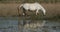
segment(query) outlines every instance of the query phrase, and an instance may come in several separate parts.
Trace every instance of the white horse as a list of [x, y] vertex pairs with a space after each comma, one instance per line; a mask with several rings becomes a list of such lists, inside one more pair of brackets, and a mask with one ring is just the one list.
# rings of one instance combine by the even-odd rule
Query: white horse
[[[36, 2], [34, 3], [25, 3], [20, 5], [19, 8], [19, 10], [22, 6], [24, 10], [23, 13], [24, 16], [26, 14], [24, 13], [29, 10], [33, 11], [36, 11], [36, 16], [39, 12], [40, 9], [43, 13], [44, 16], [46, 14], [46, 10], [38, 3]], [[26, 10], [26, 11], [25, 11], [25, 10]]]

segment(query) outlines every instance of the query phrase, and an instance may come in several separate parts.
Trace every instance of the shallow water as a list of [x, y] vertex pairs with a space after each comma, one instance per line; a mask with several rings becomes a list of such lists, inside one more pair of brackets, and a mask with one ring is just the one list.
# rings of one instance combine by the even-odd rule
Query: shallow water
[[10, 19], [8, 19], [1, 17], [0, 18], [0, 32], [18, 32], [18, 20], [13, 20], [9, 18]]
[[[13, 18], [15, 17], [8, 17], [10, 18], [7, 17], [3, 18], [5, 17], [0, 17], [0, 32], [60, 32], [60, 20], [57, 21], [53, 20], [54, 21], [50, 20], [24, 20], [22, 19], [23, 20], [18, 20], [18, 17]], [[42, 22], [46, 21], [45, 22], [45, 23]]]

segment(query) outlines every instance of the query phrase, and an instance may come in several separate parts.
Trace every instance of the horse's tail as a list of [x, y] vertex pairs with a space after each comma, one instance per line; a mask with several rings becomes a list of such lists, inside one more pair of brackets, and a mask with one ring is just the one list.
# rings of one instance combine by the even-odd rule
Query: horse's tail
[[20, 15], [19, 10], [19, 5], [17, 8], [18, 12], [18, 17]]
[[22, 4], [18, 6], [18, 10], [19, 9], [24, 5]]
[[19, 14], [20, 8], [23, 6], [21, 5], [17, 7], [18, 11], [18, 15], [20, 15], [20, 12]]

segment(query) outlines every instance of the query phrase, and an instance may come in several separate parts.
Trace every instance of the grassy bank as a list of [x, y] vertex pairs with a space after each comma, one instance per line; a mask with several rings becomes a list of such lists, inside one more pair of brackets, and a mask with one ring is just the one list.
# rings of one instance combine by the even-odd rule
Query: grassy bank
[[[57, 18], [55, 19], [60, 18], [60, 4], [59, 3], [55, 4], [49, 4], [41, 3], [41, 4], [46, 10], [46, 16], [43, 16], [41, 10], [40, 13], [37, 17], [35, 14], [35, 12], [27, 12], [27, 14], [31, 16], [30, 19], [41, 19], [39, 18], [44, 19], [42, 18], [46, 19], [45, 18], [49, 19], [53, 19]], [[0, 16], [18, 16], [18, 13], [17, 6], [21, 4], [13, 3], [7, 3], [3, 4], [5, 3], [0, 3]], [[20, 9], [20, 15], [22, 15], [22, 11]], [[32, 13], [34, 14], [31, 14]]]

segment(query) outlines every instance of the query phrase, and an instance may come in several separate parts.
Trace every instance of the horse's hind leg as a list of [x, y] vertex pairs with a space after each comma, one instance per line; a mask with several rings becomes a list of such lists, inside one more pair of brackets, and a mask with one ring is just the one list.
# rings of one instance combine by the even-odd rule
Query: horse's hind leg
[[23, 7], [23, 15], [26, 15], [26, 11]]
[[36, 14], [37, 15], [39, 13], [37, 9]]

